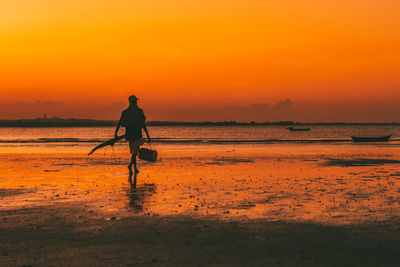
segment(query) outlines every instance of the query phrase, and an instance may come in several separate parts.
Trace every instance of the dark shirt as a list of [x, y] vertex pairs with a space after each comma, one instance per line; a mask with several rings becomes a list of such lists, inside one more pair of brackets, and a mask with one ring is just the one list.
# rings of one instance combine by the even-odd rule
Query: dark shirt
[[142, 109], [135, 107], [130, 106], [122, 112], [121, 117], [121, 125], [126, 128], [125, 135], [125, 139], [128, 140], [137, 140], [142, 138], [142, 129], [144, 126], [146, 118]]

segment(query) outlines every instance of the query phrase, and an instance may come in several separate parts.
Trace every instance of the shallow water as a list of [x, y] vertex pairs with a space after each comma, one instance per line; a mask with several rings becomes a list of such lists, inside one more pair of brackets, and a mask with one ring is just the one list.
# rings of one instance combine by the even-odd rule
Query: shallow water
[[337, 143], [329, 145], [317, 143], [230, 144], [153, 144], [159, 153], [159, 160], [155, 163], [139, 161], [140, 172], [137, 178], [137, 188], [133, 190], [128, 180], [127, 164], [129, 160], [128, 148], [123, 142], [112, 150], [96, 152], [91, 158], [85, 154], [93, 144], [82, 144], [66, 151], [66, 145], [40, 144], [40, 154], [33, 147], [8, 147], [0, 153], [0, 180], [1, 196], [0, 209], [9, 210], [48, 205], [80, 204], [85, 210], [105, 219], [132, 216], [157, 216], [186, 215], [196, 217], [214, 216], [226, 220], [260, 219], [270, 221], [316, 222], [330, 224], [343, 224], [367, 221], [383, 221], [400, 215], [400, 175], [399, 171], [400, 147], [392, 144], [367, 144]]
[[[388, 125], [354, 125], [336, 126], [332, 125], [324, 126], [319, 125], [315, 126], [300, 126], [296, 128], [311, 128], [311, 130], [306, 132], [292, 132], [287, 129], [287, 126], [263, 126], [169, 126], [168, 127], [158, 126], [149, 127], [149, 131], [153, 139], [160, 142], [171, 142], [216, 141], [258, 141], [293, 141], [297, 140], [310, 141], [333, 141], [347, 141], [351, 140], [351, 136], [376, 136], [393, 135], [392, 139], [399, 141], [400, 135], [400, 126]], [[18, 128], [6, 127], [0, 129], [0, 143], [59, 143], [68, 142], [72, 143], [89, 142], [97, 142], [108, 138], [112, 138], [114, 134], [114, 127], [80, 127]], [[122, 128], [120, 134], [124, 133]]]
[[[219, 145], [237, 146], [251, 144], [259, 146], [276, 144], [284, 146], [297, 143], [304, 144], [316, 144], [318, 148], [343, 145], [362, 147], [363, 146], [372, 147], [395, 147], [400, 146], [400, 126], [383, 125], [375, 126], [348, 126], [311, 126], [310, 132], [290, 132], [286, 126], [219, 126], [215, 127], [189, 126], [149, 127], [149, 131], [153, 140], [153, 144], [159, 146], [166, 146], [170, 150], [194, 149], [192, 145], [197, 145], [196, 149], [203, 147], [212, 150]], [[62, 128], [55, 128], [0, 128], [0, 153], [62, 153], [66, 152], [81, 153], [88, 153], [95, 145], [114, 137], [114, 127], [94, 127], [76, 128], [72, 127]], [[370, 144], [354, 143], [350, 140], [352, 135], [361, 136], [373, 136], [392, 135], [391, 142]], [[127, 152], [126, 141], [120, 141], [113, 147], [107, 147], [95, 153], [103, 153]], [[125, 132], [122, 128], [120, 135]]]

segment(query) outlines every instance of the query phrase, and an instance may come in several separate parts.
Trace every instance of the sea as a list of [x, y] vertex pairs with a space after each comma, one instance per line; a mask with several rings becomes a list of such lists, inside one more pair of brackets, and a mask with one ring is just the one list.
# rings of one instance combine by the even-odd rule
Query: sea
[[[153, 146], [183, 147], [184, 145], [210, 147], [229, 145], [260, 145], [279, 144], [283, 145], [290, 144], [305, 144], [310, 145], [314, 144], [327, 146], [338, 145], [369, 145], [400, 146], [400, 125], [304, 125], [295, 128], [311, 128], [310, 131], [298, 132], [291, 131], [285, 126], [270, 126], [260, 125], [246, 126], [154, 126], [148, 127]], [[115, 127], [41, 127], [23, 128], [5, 127], [0, 129], [0, 152], [59, 152], [63, 151], [84, 152], [102, 142], [114, 137]], [[390, 143], [373, 143], [361, 144], [352, 142], [351, 136], [384, 136], [391, 135]], [[112, 149], [121, 150], [127, 149], [122, 140]], [[119, 135], [124, 134], [124, 129], [120, 129]]]

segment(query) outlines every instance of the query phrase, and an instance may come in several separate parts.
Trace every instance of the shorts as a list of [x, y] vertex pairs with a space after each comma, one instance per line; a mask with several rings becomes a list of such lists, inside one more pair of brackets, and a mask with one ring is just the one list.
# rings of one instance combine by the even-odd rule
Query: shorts
[[129, 141], [130, 153], [136, 155], [139, 153], [140, 146], [144, 144], [145, 140], [144, 138], [141, 138], [137, 140], [127, 140]]

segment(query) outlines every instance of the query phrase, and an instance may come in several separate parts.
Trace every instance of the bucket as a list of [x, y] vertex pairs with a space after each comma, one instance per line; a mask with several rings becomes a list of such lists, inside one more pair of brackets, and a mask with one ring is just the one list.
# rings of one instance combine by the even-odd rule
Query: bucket
[[155, 162], [157, 158], [157, 151], [155, 150], [150, 149], [146, 148], [140, 148], [139, 153], [139, 157], [140, 159], [152, 162]]

